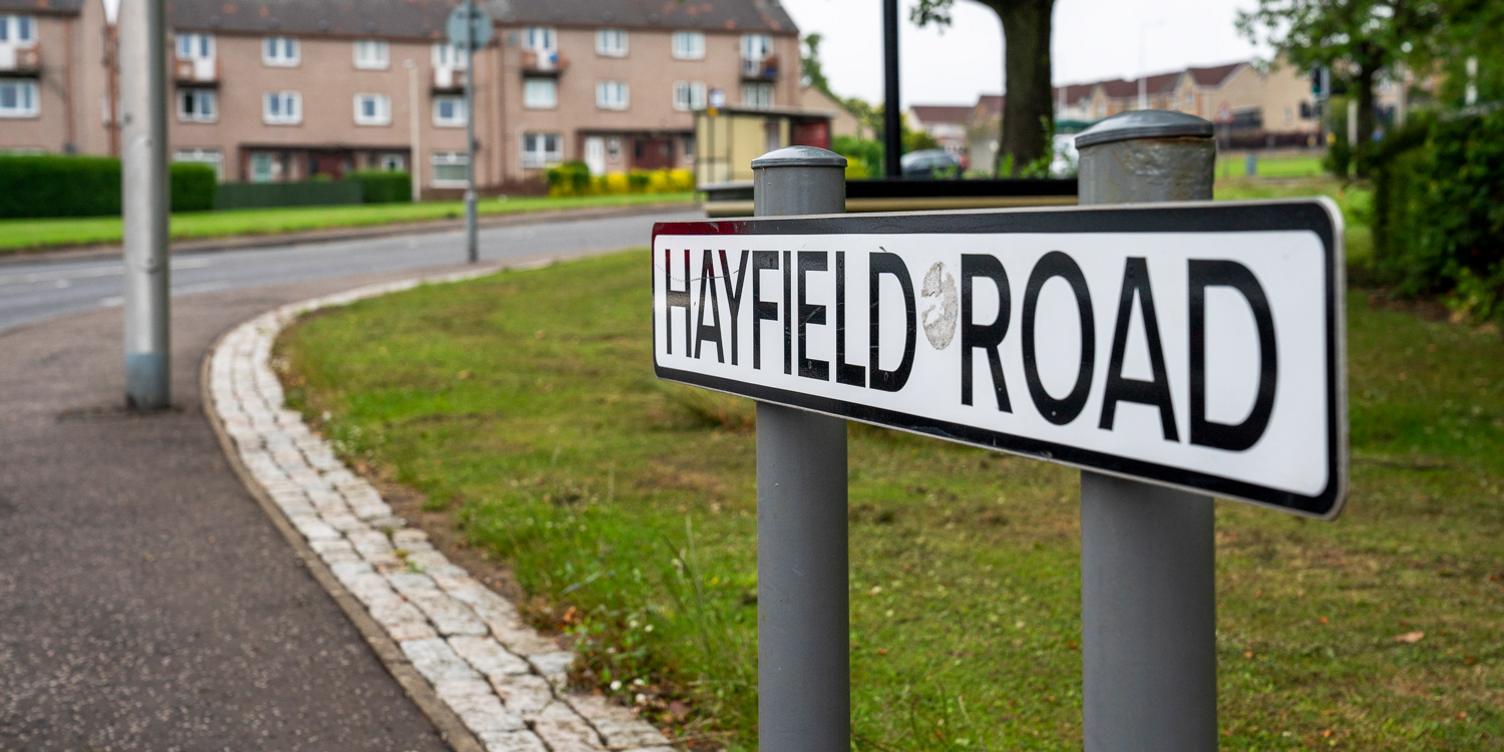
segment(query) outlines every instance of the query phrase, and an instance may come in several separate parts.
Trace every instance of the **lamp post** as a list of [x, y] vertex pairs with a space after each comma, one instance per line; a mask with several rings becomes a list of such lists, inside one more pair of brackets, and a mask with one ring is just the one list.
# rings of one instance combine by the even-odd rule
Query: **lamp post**
[[411, 201], [418, 202], [421, 197], [421, 183], [423, 178], [420, 147], [421, 143], [420, 129], [421, 121], [419, 112], [421, 104], [419, 98], [418, 63], [412, 59], [405, 59], [403, 64], [408, 73], [409, 91], [410, 165], [409, 163]]

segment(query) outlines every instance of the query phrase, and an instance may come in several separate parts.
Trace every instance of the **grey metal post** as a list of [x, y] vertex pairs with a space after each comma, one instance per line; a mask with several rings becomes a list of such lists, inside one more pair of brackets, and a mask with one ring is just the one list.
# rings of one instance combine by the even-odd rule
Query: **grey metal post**
[[467, 149], [467, 186], [465, 196], [467, 261], [472, 264], [478, 262], [478, 240], [475, 147], [475, 113], [474, 82], [476, 75], [474, 62], [476, 7], [473, 0], [466, 0], [466, 57], [467, 61], [465, 83]]
[[[1172, 752], [1217, 749], [1213, 503], [1211, 498], [1083, 470], [1081, 490], [1084, 749], [1088, 750]], [[1169, 111], [1134, 111], [1105, 120], [1078, 136], [1080, 203], [1086, 205], [1211, 199], [1215, 165], [1215, 146], [1211, 122]]]
[[124, 0], [120, 12], [121, 105], [123, 110], [122, 189], [124, 268], [124, 353], [126, 402], [130, 408], [145, 410], [161, 409], [169, 404], [169, 289], [165, 89], [165, 48], [163, 0]]
[[[760, 402], [757, 406], [758, 685], [759, 747], [768, 752], [847, 752], [850, 748], [849, 638], [847, 526], [847, 440], [844, 420]], [[755, 213], [759, 216], [844, 212], [846, 159], [824, 149], [794, 145], [753, 159]]]

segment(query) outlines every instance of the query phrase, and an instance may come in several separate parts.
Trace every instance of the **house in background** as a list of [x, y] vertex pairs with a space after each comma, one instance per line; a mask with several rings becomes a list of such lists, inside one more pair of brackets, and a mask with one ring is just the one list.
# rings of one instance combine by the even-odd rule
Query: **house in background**
[[968, 131], [975, 109], [973, 105], [932, 105], [916, 104], [910, 106], [907, 112], [908, 127], [920, 130], [930, 135], [948, 152], [959, 159], [963, 165], [969, 163]]
[[110, 91], [106, 68], [99, 64], [111, 42], [104, 16], [104, 5], [98, 0], [0, 0], [0, 152], [118, 154], [118, 142], [113, 142], [108, 124], [112, 114], [106, 106]]

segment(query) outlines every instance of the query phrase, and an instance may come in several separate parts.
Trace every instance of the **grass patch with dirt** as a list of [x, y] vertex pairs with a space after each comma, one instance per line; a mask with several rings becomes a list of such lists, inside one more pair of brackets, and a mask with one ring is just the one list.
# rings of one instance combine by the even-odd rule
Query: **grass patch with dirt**
[[[347, 457], [425, 495], [469, 541], [509, 565], [520, 585], [544, 605], [535, 615], [574, 634], [584, 654], [584, 677], [692, 738], [755, 749], [756, 606], [754, 448], [750, 402], [656, 381], [651, 370], [646, 253], [638, 251], [396, 294], [313, 316], [288, 332], [279, 345], [293, 404], [312, 417], [329, 413], [323, 428]], [[1218, 650], [1223, 749], [1490, 750], [1504, 744], [1504, 362], [1498, 333], [1448, 324], [1395, 307], [1372, 290], [1353, 290], [1348, 300], [1353, 492], [1345, 514], [1335, 523], [1314, 522], [1234, 503], [1217, 503]], [[1080, 749], [1078, 473], [1052, 465], [856, 425], [850, 427], [851, 653], [855, 747], [861, 749]]]

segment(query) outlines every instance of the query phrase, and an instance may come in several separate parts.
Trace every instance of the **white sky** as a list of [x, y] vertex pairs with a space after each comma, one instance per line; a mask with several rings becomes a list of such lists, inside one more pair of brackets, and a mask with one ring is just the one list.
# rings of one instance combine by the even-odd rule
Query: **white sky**
[[[1240, 37], [1233, 26], [1237, 10], [1251, 8], [1256, 0], [1056, 0], [1053, 31], [1053, 82], [1070, 83], [1176, 69], [1189, 65], [1214, 64], [1268, 55]], [[974, 104], [979, 94], [1002, 92], [1002, 29], [995, 12], [973, 0], [956, 0], [951, 27], [942, 32], [930, 26], [920, 30], [908, 21], [908, 11], [918, 0], [900, 0], [902, 19], [900, 38], [901, 96], [904, 104]], [[871, 0], [780, 0], [804, 33], [819, 32], [824, 36], [821, 52], [826, 75], [834, 91], [843, 96], [860, 96], [875, 103], [883, 99], [881, 3]]]

